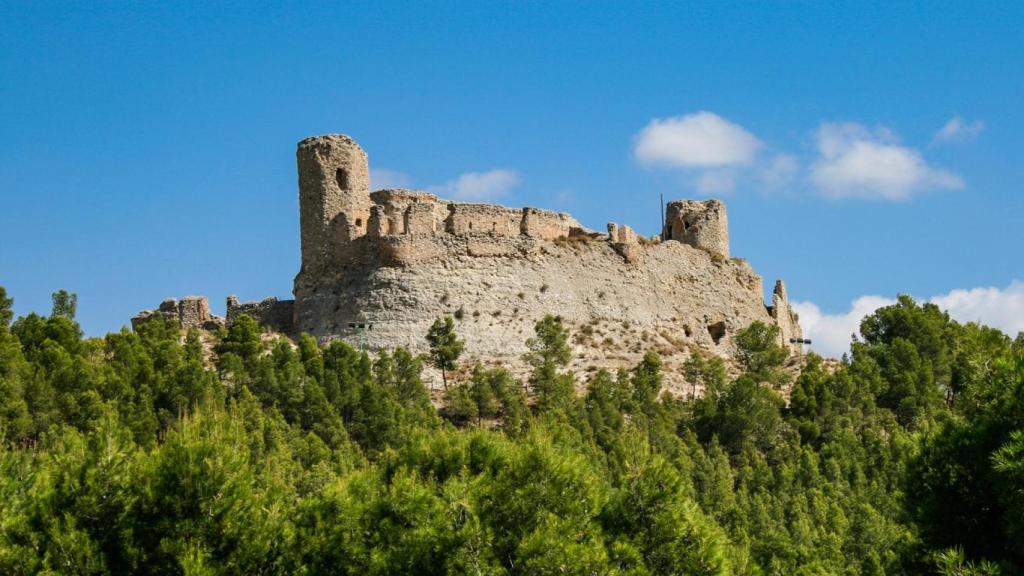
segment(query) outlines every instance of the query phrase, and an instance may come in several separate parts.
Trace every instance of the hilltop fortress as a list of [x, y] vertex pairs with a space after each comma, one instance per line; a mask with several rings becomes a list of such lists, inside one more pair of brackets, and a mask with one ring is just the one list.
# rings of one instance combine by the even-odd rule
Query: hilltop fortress
[[[665, 226], [659, 237], [644, 238], [625, 225], [609, 223], [606, 232], [589, 231], [568, 214], [539, 209], [447, 201], [427, 192], [403, 189], [370, 190], [368, 157], [359, 145], [347, 135], [324, 135], [301, 140], [297, 152], [301, 239], [301, 268], [294, 282], [294, 299], [241, 303], [229, 296], [226, 323], [245, 312], [271, 329], [292, 336], [308, 332], [322, 341], [338, 338], [371, 350], [402, 347], [425, 352], [425, 334], [436, 317], [453, 315], [459, 335], [466, 341], [466, 359], [518, 367], [535, 322], [546, 314], [559, 315], [572, 331], [577, 373], [631, 366], [650, 348], [660, 352], [670, 367], [698, 349], [729, 357], [736, 331], [758, 320], [779, 325], [783, 346], [802, 334], [782, 281], [776, 282], [770, 306], [764, 303], [762, 280], [745, 261], [730, 257], [726, 207], [719, 200], [670, 202], [666, 207]], [[165, 301], [158, 311], [144, 311], [133, 324], [159, 313], [179, 318], [183, 325], [210, 326], [224, 321], [210, 314], [204, 298]]]

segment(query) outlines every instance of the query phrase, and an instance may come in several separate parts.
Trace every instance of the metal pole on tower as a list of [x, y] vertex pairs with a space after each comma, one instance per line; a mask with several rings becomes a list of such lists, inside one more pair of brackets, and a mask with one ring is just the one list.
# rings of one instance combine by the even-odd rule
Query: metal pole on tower
[[665, 211], [663, 193], [659, 193], [660, 204], [659, 205], [659, 209], [661, 221], [661, 230], [662, 230], [660, 234], [664, 235], [665, 223]]

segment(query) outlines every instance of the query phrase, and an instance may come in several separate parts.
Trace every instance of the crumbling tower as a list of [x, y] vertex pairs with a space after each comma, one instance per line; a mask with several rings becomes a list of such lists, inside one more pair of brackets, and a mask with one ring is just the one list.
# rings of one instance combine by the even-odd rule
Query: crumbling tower
[[369, 195], [369, 172], [367, 155], [352, 138], [341, 134], [330, 134], [303, 139], [298, 145], [297, 154], [300, 208], [301, 254], [303, 271], [319, 270], [338, 258], [349, 241], [366, 233], [372, 202]]
[[721, 201], [712, 199], [704, 201], [680, 200], [669, 202], [666, 209], [665, 229], [662, 236], [662, 240], [676, 240], [707, 251], [712, 254], [725, 258], [729, 258], [729, 246], [728, 223], [725, 205]]

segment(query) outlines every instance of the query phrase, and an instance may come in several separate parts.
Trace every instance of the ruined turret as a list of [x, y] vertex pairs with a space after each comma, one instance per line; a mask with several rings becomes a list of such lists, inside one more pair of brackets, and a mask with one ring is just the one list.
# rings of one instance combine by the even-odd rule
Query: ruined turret
[[298, 144], [297, 155], [300, 208], [301, 249], [303, 270], [321, 269], [342, 252], [348, 242], [366, 233], [372, 204], [369, 193], [369, 172], [367, 155], [353, 139], [345, 135], [331, 134], [307, 138]]
[[665, 228], [662, 235], [662, 240], [675, 240], [707, 251], [722, 258], [728, 258], [730, 254], [729, 249], [728, 223], [725, 205], [721, 201], [712, 199], [704, 201], [680, 200], [669, 202], [666, 209]]
[[187, 296], [179, 300], [172, 298], [165, 299], [156, 310], [143, 310], [130, 320], [133, 329], [137, 329], [143, 324], [154, 319], [159, 318], [170, 320], [176, 323], [183, 329], [199, 328], [209, 330], [214, 330], [225, 324], [225, 319], [214, 315], [210, 312], [208, 298], [200, 296]]

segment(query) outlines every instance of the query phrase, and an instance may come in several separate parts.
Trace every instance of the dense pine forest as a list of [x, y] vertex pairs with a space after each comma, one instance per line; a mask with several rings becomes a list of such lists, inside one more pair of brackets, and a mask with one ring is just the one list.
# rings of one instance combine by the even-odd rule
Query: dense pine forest
[[[957, 323], [932, 304], [919, 305], [907, 296], [863, 319], [860, 337], [840, 363], [807, 354], [799, 371], [789, 368], [773, 327], [755, 323], [737, 335], [737, 368], [729, 370], [718, 357], [695, 355], [679, 369], [692, 388], [680, 397], [659, 393], [666, 368], [652, 351], [630, 370], [582, 378], [567, 371], [571, 334], [555, 316], [542, 319], [528, 343], [531, 374], [523, 382], [501, 368], [464, 365], [456, 322], [441, 318], [425, 337], [432, 354], [420, 357], [401, 349], [369, 355], [337, 340], [323, 347], [306, 335], [296, 342], [266, 335], [246, 316], [212, 338], [157, 320], [101, 338], [85, 338], [75, 320], [75, 297], [64, 290], [55, 294], [52, 315], [13, 318], [11, 297], [0, 290], [0, 574], [537, 574], [622, 575], [703, 574], [1020, 574], [1024, 568], [1024, 340], [981, 325]], [[427, 364], [443, 369], [445, 383], [433, 399], [421, 373]]]

